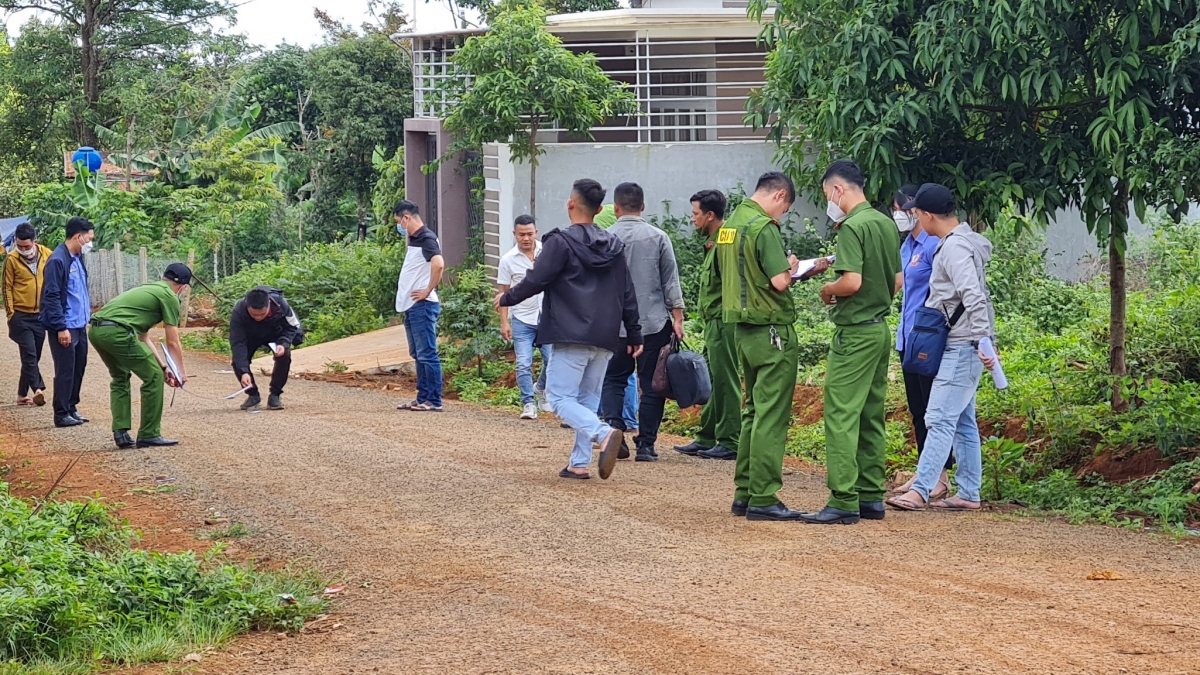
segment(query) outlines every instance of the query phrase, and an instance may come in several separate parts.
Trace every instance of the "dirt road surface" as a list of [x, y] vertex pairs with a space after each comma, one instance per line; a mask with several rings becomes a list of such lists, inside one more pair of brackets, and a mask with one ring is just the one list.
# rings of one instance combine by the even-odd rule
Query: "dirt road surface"
[[[729, 515], [732, 464], [682, 457], [662, 442], [658, 464], [619, 463], [610, 481], [567, 481], [555, 475], [565, 463], [569, 436], [550, 415], [531, 423], [511, 413], [452, 403], [443, 414], [397, 412], [400, 396], [299, 380], [288, 384], [285, 411], [248, 414], [217, 398], [237, 388], [223, 361], [189, 354], [192, 395], [180, 393], [165, 415], [164, 432], [183, 441], [177, 449], [113, 452], [108, 427], [107, 374], [93, 353], [80, 410], [93, 422], [75, 429], [53, 430], [50, 410], [3, 408], [7, 421], [61, 449], [92, 448], [132, 472], [172, 476], [197, 513], [215, 508], [256, 532], [237, 545], [320, 568], [345, 588], [322, 632], [295, 637], [251, 636], [191, 667], [202, 673], [973, 673], [1200, 673], [1200, 550], [1146, 534], [997, 514], [889, 513], [885, 521], [833, 527], [748, 522]], [[782, 497], [792, 507], [814, 509], [826, 498], [822, 475], [800, 472], [786, 476]], [[15, 393], [17, 353], [6, 339], [0, 347], [0, 390]], [[1088, 581], [1093, 570], [1115, 571], [1122, 581]]]

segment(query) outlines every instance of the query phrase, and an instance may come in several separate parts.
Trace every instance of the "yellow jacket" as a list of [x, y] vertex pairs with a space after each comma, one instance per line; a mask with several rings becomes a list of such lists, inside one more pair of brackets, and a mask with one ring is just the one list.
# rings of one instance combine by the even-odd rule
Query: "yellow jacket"
[[[11, 320], [15, 312], [35, 314], [40, 313], [40, 302], [43, 285], [45, 265], [51, 254], [51, 249], [37, 243], [38, 255], [34, 262], [26, 261], [15, 247], [6, 257], [3, 268], [3, 291], [4, 305], [7, 317]], [[31, 265], [36, 265], [36, 273], [31, 269]]]

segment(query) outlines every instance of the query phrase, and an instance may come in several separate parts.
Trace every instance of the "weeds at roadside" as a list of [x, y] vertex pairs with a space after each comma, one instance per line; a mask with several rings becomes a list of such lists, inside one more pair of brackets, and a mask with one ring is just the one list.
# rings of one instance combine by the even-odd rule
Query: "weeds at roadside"
[[253, 531], [240, 522], [234, 522], [223, 528], [219, 528], [211, 531], [198, 534], [196, 538], [202, 540], [214, 540], [238, 538], [250, 535]]

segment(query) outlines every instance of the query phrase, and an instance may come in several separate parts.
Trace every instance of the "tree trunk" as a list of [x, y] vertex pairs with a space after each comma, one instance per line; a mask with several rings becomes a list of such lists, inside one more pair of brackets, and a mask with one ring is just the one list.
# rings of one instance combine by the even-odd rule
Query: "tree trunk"
[[132, 172], [133, 136], [136, 123], [136, 114], [131, 117], [127, 130], [126, 149], [126, 181], [126, 190], [132, 192]]
[[1110, 280], [1110, 342], [1109, 361], [1110, 373], [1114, 378], [1111, 406], [1113, 413], [1128, 411], [1129, 403], [1122, 395], [1123, 378], [1127, 375], [1126, 350], [1126, 313], [1127, 295], [1125, 250], [1128, 210], [1128, 182], [1120, 182], [1113, 205], [1109, 232], [1108, 257]]
[[99, 8], [100, 0], [85, 0], [83, 24], [80, 28], [81, 46], [80, 54], [84, 96], [87, 108], [82, 112], [83, 118], [78, 126], [80, 144], [95, 147], [99, 145], [96, 133], [87, 117], [94, 112], [101, 95], [100, 80], [100, 67], [99, 48], [92, 42], [97, 30], [97, 12]]
[[538, 122], [535, 120], [532, 125], [529, 138], [530, 154], [530, 172], [531, 170], [530, 185], [531, 192], [530, 199], [530, 215], [536, 220], [537, 181], [536, 174], [538, 164], [537, 155], [536, 135], [538, 131]]
[[361, 195], [357, 201], [358, 227], [358, 241], [365, 242], [367, 234], [367, 219], [366, 212], [363, 206], [363, 200]]

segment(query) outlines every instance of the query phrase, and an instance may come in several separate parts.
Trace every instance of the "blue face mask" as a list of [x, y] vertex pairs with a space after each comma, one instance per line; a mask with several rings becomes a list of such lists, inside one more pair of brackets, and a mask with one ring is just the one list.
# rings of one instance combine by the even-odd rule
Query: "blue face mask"
[[403, 235], [405, 234], [405, 230], [403, 226], [397, 223], [396, 228], [396, 229], [399, 234]]

